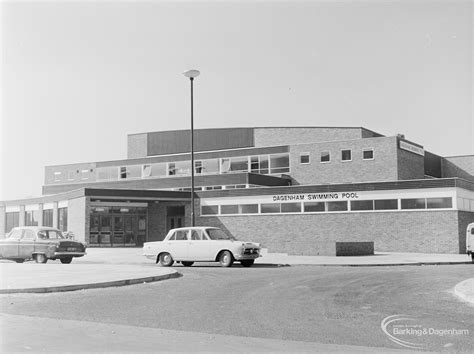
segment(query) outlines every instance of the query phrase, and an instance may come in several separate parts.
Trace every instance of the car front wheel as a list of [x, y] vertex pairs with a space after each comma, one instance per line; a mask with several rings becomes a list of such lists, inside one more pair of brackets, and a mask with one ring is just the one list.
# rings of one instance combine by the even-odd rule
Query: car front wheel
[[187, 261], [183, 261], [181, 262], [183, 266], [188, 267], [192, 266], [194, 263], [194, 262]]
[[252, 259], [250, 260], [244, 260], [240, 261], [241, 265], [244, 267], [250, 267], [254, 264], [254, 260]]
[[231, 267], [233, 263], [233, 257], [230, 251], [224, 251], [220, 254], [219, 259], [219, 263], [224, 267]]
[[73, 257], [67, 257], [65, 258], [60, 258], [61, 263], [64, 264], [70, 264], [72, 261]]
[[37, 254], [35, 257], [36, 264], [37, 263], [46, 263], [48, 259], [47, 258], [44, 254]]
[[174, 261], [169, 253], [162, 253], [159, 257], [159, 261], [162, 266], [167, 267], [171, 266], [174, 262]]
[[15, 262], [18, 263], [22, 263], [26, 260], [22, 259], [16, 259]]

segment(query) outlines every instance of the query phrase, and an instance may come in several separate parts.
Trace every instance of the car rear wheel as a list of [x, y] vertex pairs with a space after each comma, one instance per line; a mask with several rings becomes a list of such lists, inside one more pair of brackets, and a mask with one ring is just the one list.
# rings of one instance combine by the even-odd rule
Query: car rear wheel
[[36, 264], [37, 263], [46, 263], [48, 259], [47, 258], [44, 254], [37, 254], [35, 257]]
[[233, 263], [233, 257], [230, 251], [224, 251], [220, 254], [219, 259], [219, 263], [224, 267], [231, 267]]
[[15, 262], [18, 263], [22, 263], [26, 260], [22, 259], [15, 259]]
[[250, 260], [241, 260], [240, 262], [243, 267], [250, 267], [254, 264], [254, 260], [252, 259]]
[[162, 266], [167, 267], [171, 266], [174, 262], [174, 261], [170, 254], [168, 253], [161, 253], [159, 257], [159, 261]]
[[474, 253], [471, 253], [471, 260], [473, 264], [474, 262]]
[[66, 257], [64, 258], [60, 258], [61, 263], [64, 264], [70, 264], [72, 261], [73, 257]]
[[187, 261], [183, 261], [181, 262], [183, 266], [188, 267], [192, 266], [194, 263], [194, 262]]

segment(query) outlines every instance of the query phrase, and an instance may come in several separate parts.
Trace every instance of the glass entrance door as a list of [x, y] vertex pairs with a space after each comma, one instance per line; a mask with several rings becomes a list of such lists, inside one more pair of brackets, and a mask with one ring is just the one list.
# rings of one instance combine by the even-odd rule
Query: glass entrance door
[[106, 215], [91, 215], [90, 222], [90, 235], [89, 244], [95, 244], [107, 246], [110, 246], [111, 240], [111, 217]]
[[90, 233], [89, 244], [92, 246], [142, 246], [146, 240], [147, 234], [147, 208], [142, 208], [96, 207], [92, 207], [90, 217]]

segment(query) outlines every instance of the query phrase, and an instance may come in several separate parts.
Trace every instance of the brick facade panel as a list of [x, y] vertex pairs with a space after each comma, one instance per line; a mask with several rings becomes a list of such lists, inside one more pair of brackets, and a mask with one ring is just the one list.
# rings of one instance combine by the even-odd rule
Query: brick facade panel
[[279, 145], [281, 145], [283, 141], [285, 145], [320, 142], [327, 141], [339, 140], [358, 139], [362, 138], [362, 128], [339, 128], [297, 127], [283, 127], [279, 128], [254, 128], [254, 142], [256, 147]]
[[[339, 183], [365, 182], [374, 181], [390, 181], [397, 180], [397, 151], [396, 138], [392, 137], [384, 137], [380, 138], [372, 138], [312, 144], [303, 144], [295, 145], [290, 147], [290, 161], [291, 175], [295, 184], [316, 184]], [[341, 161], [341, 150], [349, 148], [352, 152], [352, 161]], [[372, 148], [374, 152], [374, 160], [363, 160], [363, 150]], [[329, 163], [320, 163], [321, 152], [330, 152], [331, 160]], [[301, 153], [310, 153], [310, 164], [300, 164], [300, 158]]]
[[416, 212], [346, 213], [330, 214], [237, 216], [219, 217], [201, 217], [198, 224], [220, 227], [228, 231], [240, 240], [259, 242], [268, 247], [270, 252], [282, 252], [295, 255], [320, 255], [327, 254], [333, 248], [336, 241], [345, 242], [374, 242], [375, 251], [384, 252], [459, 253], [458, 211], [437, 211], [423, 212]]

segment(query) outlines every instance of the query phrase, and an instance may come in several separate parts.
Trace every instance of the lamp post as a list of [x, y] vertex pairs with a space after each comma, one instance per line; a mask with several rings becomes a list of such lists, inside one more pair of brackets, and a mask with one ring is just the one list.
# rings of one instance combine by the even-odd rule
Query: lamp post
[[195, 226], [194, 202], [194, 175], [195, 171], [194, 162], [194, 135], [193, 112], [193, 82], [196, 77], [201, 73], [197, 70], [187, 70], [182, 74], [190, 79], [191, 95], [191, 134], [191, 226]]

